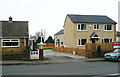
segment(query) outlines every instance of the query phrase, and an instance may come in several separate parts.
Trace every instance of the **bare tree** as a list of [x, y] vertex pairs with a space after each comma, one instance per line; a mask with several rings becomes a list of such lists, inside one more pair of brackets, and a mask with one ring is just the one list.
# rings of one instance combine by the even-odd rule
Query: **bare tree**
[[[39, 37], [41, 37], [41, 40], [44, 39], [45, 39], [46, 33], [45, 29], [43, 30], [42, 28], [40, 31], [36, 32], [35, 36], [38, 40]], [[41, 41], [41, 42], [42, 42], [42, 41]]]
[[35, 35], [36, 38], [40, 37], [40, 32], [36, 32]]

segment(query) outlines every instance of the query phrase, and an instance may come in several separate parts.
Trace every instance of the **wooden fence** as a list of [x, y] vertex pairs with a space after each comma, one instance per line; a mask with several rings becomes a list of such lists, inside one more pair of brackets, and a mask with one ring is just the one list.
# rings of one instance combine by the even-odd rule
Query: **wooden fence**
[[42, 46], [44, 47], [54, 47], [54, 43], [45, 43], [46, 44]]
[[98, 57], [97, 48], [100, 44], [102, 52], [102, 56], [107, 52], [115, 50], [113, 48], [113, 43], [88, 43], [85, 45], [85, 49], [74, 48], [70, 48], [58, 47], [53, 47], [53, 51], [62, 52], [67, 53], [71, 53], [75, 52], [76, 56], [77, 55], [85, 56], [89, 58]]
[[86, 56], [90, 58], [97, 57], [98, 57], [97, 47], [100, 45], [102, 51], [102, 55], [103, 57], [105, 53], [110, 52], [114, 50], [113, 47], [113, 43], [88, 43], [85, 45], [86, 55]]
[[54, 51], [67, 53], [73, 53], [71, 54], [75, 53], [75, 55], [77, 55], [86, 56], [86, 52], [85, 49], [72, 48], [68, 48], [60, 47], [54, 47], [53, 50]]
[[101, 46], [101, 50], [104, 51], [112, 51], [113, 49], [113, 43], [87, 43], [85, 46], [86, 51], [94, 51], [92, 52], [97, 51], [97, 47], [100, 45]]

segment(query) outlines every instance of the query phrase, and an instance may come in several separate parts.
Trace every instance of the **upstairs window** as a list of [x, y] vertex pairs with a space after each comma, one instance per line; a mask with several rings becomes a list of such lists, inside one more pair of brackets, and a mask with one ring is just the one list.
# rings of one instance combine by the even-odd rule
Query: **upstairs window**
[[99, 24], [94, 24], [94, 30], [100, 30], [100, 28]]
[[104, 26], [104, 30], [107, 31], [111, 31], [112, 29], [112, 25], [110, 24], [105, 24]]
[[79, 31], [86, 31], [87, 29], [87, 28], [86, 24], [78, 24], [78, 28], [77, 26], [78, 30]]
[[2, 47], [19, 47], [19, 39], [2, 39]]

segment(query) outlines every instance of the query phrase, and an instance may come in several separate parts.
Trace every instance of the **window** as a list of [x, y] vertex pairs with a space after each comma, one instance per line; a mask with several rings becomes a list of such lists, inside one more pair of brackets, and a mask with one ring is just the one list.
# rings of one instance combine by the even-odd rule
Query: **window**
[[78, 24], [78, 30], [81, 31], [86, 31], [87, 29], [87, 28], [86, 24]]
[[56, 44], [59, 48], [60, 44], [60, 40], [58, 38], [56, 41]]
[[19, 39], [2, 39], [2, 47], [19, 47]]
[[94, 30], [100, 30], [100, 28], [99, 24], [94, 24]]
[[102, 43], [107, 42], [112, 42], [112, 39], [107, 38], [103, 38], [105, 39], [102, 39]]
[[107, 31], [112, 30], [112, 25], [108, 24], [105, 24], [104, 26], [104, 30]]
[[84, 45], [87, 43], [87, 39], [78, 39], [78, 45], [81, 45], [79, 46]]
[[61, 42], [61, 45], [63, 45], [63, 42]]

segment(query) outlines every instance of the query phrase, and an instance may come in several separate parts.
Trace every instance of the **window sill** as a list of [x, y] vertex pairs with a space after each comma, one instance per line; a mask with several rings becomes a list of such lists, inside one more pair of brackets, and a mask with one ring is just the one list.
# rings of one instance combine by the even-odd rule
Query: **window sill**
[[106, 31], [114, 31], [112, 30], [103, 30]]
[[2, 48], [15, 48], [13, 47], [17, 48], [20, 46], [2, 46]]
[[79, 31], [88, 31], [86, 30], [76, 30]]
[[84, 45], [77, 45], [80, 46], [86, 46]]
[[96, 30], [101, 30], [99, 29], [93, 29]]

